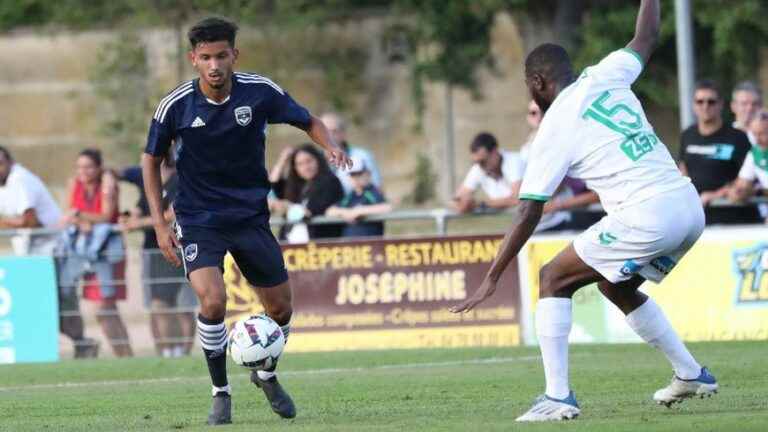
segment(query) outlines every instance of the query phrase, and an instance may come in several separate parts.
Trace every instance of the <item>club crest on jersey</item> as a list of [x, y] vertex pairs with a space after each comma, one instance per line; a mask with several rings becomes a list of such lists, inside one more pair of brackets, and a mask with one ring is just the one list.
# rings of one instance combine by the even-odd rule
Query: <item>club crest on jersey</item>
[[194, 261], [198, 254], [198, 245], [195, 243], [194, 243], [187, 245], [184, 249], [184, 257], [186, 261], [190, 262]]
[[235, 118], [237, 123], [242, 126], [247, 126], [251, 122], [252, 116], [252, 111], [250, 106], [242, 106], [234, 109]]

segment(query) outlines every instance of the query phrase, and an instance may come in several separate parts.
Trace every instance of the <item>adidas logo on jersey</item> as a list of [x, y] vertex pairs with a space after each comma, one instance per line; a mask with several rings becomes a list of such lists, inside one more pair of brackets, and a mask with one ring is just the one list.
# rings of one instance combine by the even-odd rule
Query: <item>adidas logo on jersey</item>
[[202, 127], [206, 125], [203, 120], [200, 117], [196, 117], [194, 121], [192, 122], [191, 127], [193, 128]]

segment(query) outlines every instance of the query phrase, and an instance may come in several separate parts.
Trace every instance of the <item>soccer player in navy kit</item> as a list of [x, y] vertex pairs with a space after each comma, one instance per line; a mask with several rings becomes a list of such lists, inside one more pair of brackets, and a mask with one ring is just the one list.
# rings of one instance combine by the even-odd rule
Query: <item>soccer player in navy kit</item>
[[[191, 45], [189, 58], [200, 77], [181, 84], [160, 101], [152, 119], [142, 165], [146, 192], [160, 249], [167, 260], [177, 266], [182, 265], [175, 248], [181, 246], [186, 274], [199, 298], [201, 307], [197, 327], [213, 385], [213, 405], [207, 421], [211, 425], [231, 423], [231, 393], [226, 374], [227, 331], [225, 326], [226, 294], [222, 275], [224, 254], [230, 252], [243, 275], [255, 289], [268, 315], [278, 323], [287, 338], [292, 313], [291, 292], [281, 250], [270, 229], [267, 202], [270, 185], [265, 167], [265, 132], [268, 123], [287, 123], [305, 131], [313, 141], [324, 149], [331, 163], [341, 169], [351, 166], [349, 158], [336, 144], [321, 121], [292, 99], [283, 89], [267, 78], [253, 74], [232, 72], [239, 53], [234, 45], [237, 28], [233, 23], [217, 18], [207, 18], [195, 25], [188, 34]], [[161, 198], [160, 163], [168, 154], [172, 141], [179, 145], [177, 165], [180, 189], [173, 205], [177, 218], [176, 235], [163, 220]], [[292, 400], [279, 383], [273, 371], [251, 372], [251, 381], [263, 390], [274, 412], [285, 418], [292, 418], [297, 414]]]

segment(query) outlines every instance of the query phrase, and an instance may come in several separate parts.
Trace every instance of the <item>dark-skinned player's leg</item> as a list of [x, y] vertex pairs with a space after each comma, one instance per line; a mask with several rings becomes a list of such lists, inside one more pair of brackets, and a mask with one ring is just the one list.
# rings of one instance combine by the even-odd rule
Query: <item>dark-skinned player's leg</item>
[[534, 421], [568, 419], [576, 418], [581, 413], [575, 398], [569, 387], [568, 364], [568, 338], [572, 324], [572, 296], [577, 290], [586, 285], [604, 280], [602, 276], [582, 261], [576, 253], [572, 243], [541, 269], [539, 275], [539, 297], [535, 314], [535, 326], [541, 352], [545, 375], [546, 387], [545, 394], [538, 398], [531, 409], [516, 420], [519, 421]]
[[647, 343], [663, 352], [675, 371], [675, 376], [669, 386], [658, 391], [654, 395], [654, 400], [668, 407], [673, 403], [680, 402], [685, 398], [697, 395], [710, 395], [717, 392], [717, 384], [706, 368], [702, 368], [685, 346], [667, 319], [661, 308], [657, 305], [656, 301], [637, 290], [646, 280], [640, 276], [635, 276], [628, 280], [617, 283], [612, 283], [606, 280], [599, 282], [598, 286], [602, 294], [621, 310], [626, 315], [626, 321], [630, 328]]
[[208, 424], [214, 425], [231, 423], [231, 392], [227, 377], [226, 362], [227, 330], [224, 321], [226, 310], [226, 293], [222, 273], [220, 267], [203, 267], [191, 271], [187, 276], [200, 301], [200, 311], [197, 324], [199, 337], [211, 378], [213, 399], [211, 411], [208, 418]]

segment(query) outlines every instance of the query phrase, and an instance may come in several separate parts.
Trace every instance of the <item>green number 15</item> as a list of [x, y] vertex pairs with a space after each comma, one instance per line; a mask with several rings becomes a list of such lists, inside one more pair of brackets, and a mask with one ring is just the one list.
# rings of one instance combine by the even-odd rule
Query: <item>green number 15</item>
[[[625, 139], [620, 145], [621, 150], [633, 161], [639, 160], [642, 156], [651, 151], [658, 142], [656, 135], [651, 133], [645, 133], [641, 131], [643, 125], [642, 118], [638, 113], [624, 104], [620, 103], [610, 106], [604, 104], [610, 97], [610, 91], [605, 91], [593, 102], [583, 115], [584, 118], [592, 118], [607, 127], [623, 135]], [[625, 118], [629, 117], [630, 121], [617, 118], [623, 113], [626, 114]]]

